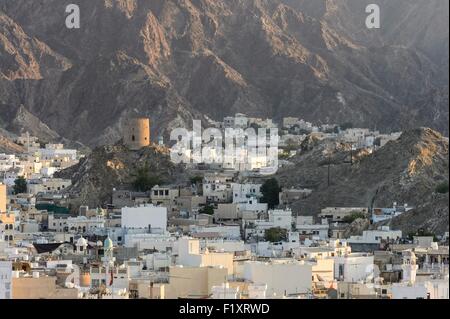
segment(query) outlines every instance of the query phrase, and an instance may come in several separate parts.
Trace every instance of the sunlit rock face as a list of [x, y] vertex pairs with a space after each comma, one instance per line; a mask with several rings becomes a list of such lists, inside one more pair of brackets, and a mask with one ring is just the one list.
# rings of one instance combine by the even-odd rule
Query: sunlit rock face
[[[152, 136], [165, 135], [172, 127], [190, 124], [192, 117], [202, 119], [205, 115], [215, 120], [242, 111], [249, 115], [279, 119], [284, 116], [299, 116], [309, 121], [342, 123], [351, 121], [355, 125], [386, 130], [398, 130], [426, 126], [448, 134], [448, 73], [443, 71], [448, 68], [448, 0], [420, 0], [378, 1], [381, 9], [381, 29], [370, 30], [365, 27], [367, 0], [180, 0], [80, 0], [80, 29], [65, 28], [66, 4], [57, 0], [32, 1], [22, 0], [11, 1], [0, 0], [0, 115], [2, 127], [12, 131], [29, 130], [48, 139], [60, 136], [92, 146], [114, 142], [120, 138], [120, 130], [124, 121], [131, 116], [143, 116], [152, 118]], [[25, 120], [17, 121], [19, 114], [28, 114]]]

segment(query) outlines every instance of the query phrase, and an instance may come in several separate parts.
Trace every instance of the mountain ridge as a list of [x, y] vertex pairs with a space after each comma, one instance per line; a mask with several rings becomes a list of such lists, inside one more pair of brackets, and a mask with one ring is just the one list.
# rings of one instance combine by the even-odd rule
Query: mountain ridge
[[[282, 184], [286, 187], [312, 188], [313, 192], [309, 198], [298, 201], [291, 206], [302, 215], [317, 215], [323, 207], [391, 207], [394, 201], [401, 205], [407, 204], [415, 208], [408, 216], [412, 219], [407, 223], [393, 221], [397, 227], [404, 226], [409, 232], [413, 226], [417, 229], [424, 227], [433, 232], [437, 231], [442, 232], [448, 231], [448, 202], [444, 202], [448, 194], [438, 194], [436, 190], [437, 186], [444, 182], [448, 183], [449, 166], [448, 159], [449, 149], [448, 138], [443, 137], [440, 133], [427, 128], [420, 128], [404, 132], [397, 141], [392, 141], [373, 153], [358, 152], [353, 155], [353, 165], [347, 164], [351, 154], [348, 146], [338, 143], [331, 145], [326, 141], [317, 141], [293, 159], [295, 166], [282, 169], [276, 174]], [[330, 162], [330, 187], [327, 182], [328, 178], [327, 169]], [[409, 217], [401, 217], [402, 222]], [[328, 151], [331, 155], [323, 155]]]
[[[204, 119], [204, 115], [215, 120], [244, 110], [250, 116], [269, 117], [279, 120], [284, 116], [298, 116], [314, 122], [352, 122], [356, 125], [390, 131], [427, 126], [448, 135], [448, 76], [442, 74], [442, 67], [448, 66], [448, 55], [436, 54], [448, 46], [439, 34], [425, 41], [423, 34], [430, 34], [430, 28], [419, 15], [434, 17], [432, 27], [441, 30], [448, 12], [442, 10], [442, 1], [434, 0], [427, 6], [420, 0], [410, 4], [402, 0], [398, 6], [382, 0], [382, 5], [399, 14], [401, 5], [418, 26], [404, 19], [397, 21], [392, 13], [383, 22], [391, 28], [403, 30], [403, 36], [384, 31], [354, 30], [365, 21], [364, 1], [359, 4], [352, 0], [341, 1], [321, 0], [307, 6], [307, 1], [271, 0], [231, 1], [191, 0], [146, 1], [140, 0], [79, 0], [83, 25], [78, 31], [64, 28], [64, 4], [54, 0], [45, 0], [38, 4], [23, 0], [13, 1], [0, 0], [0, 30], [6, 30], [11, 24], [21, 35], [0, 32], [11, 43], [11, 38], [28, 39], [14, 53], [5, 50], [6, 40], [0, 48], [18, 60], [36, 56], [32, 52], [45, 52], [49, 58], [41, 60], [35, 58], [31, 64], [21, 63], [16, 75], [0, 77], [0, 103], [14, 109], [22, 106], [62, 137], [93, 146], [113, 143], [118, 140], [121, 124], [129, 116], [140, 115], [152, 118], [153, 136], [168, 134], [172, 128], [180, 126], [189, 127], [193, 118]], [[10, 74], [15, 65], [10, 58], [0, 61], [0, 74]]]

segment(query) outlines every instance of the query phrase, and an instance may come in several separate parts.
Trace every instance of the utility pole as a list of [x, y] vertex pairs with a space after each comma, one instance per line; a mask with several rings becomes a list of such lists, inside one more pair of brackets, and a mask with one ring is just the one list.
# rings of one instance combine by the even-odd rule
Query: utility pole
[[332, 186], [331, 185], [331, 179], [330, 175], [331, 171], [331, 160], [329, 157], [328, 166], [328, 187]]
[[354, 146], [352, 143], [350, 153], [350, 165], [353, 166], [353, 150]]

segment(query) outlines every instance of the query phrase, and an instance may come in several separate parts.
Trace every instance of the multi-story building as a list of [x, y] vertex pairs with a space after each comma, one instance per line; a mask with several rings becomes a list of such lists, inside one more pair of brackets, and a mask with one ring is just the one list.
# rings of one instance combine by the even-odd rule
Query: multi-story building
[[10, 261], [4, 261], [0, 260], [0, 300], [11, 299], [12, 299], [12, 262]]

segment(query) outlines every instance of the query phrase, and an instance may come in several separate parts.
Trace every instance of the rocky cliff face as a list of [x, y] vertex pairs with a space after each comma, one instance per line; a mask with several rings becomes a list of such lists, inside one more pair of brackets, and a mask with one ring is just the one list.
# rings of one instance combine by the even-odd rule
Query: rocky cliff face
[[[448, 139], [433, 130], [423, 128], [405, 132], [398, 141], [389, 143], [373, 154], [369, 154], [362, 152], [354, 154], [354, 163], [350, 166], [350, 149], [344, 145], [322, 142], [295, 158], [295, 165], [279, 171], [279, 178], [284, 186], [305, 187], [315, 190], [311, 196], [295, 204], [294, 208], [302, 214], [309, 215], [316, 214], [324, 207], [342, 206], [377, 207], [391, 207], [394, 202], [401, 204], [406, 203], [416, 208], [412, 213], [402, 216], [393, 223], [397, 227], [402, 226], [406, 230], [416, 230], [421, 227], [441, 233], [448, 230], [448, 194], [440, 194], [436, 192], [437, 186], [448, 181], [449, 168], [448, 155]], [[330, 186], [328, 186], [328, 166], [330, 162]]]
[[77, 208], [81, 205], [87, 205], [91, 207], [100, 207], [111, 203], [111, 198], [113, 189], [125, 189], [132, 190], [134, 181], [140, 169], [147, 168], [152, 177], [165, 184], [184, 182], [187, 180], [183, 168], [172, 164], [166, 150], [160, 148], [156, 146], [147, 147], [137, 151], [131, 151], [125, 147], [122, 143], [118, 143], [112, 146], [104, 146], [96, 148], [86, 157], [81, 160], [79, 164], [57, 173], [57, 177], [72, 179], [72, 185], [67, 191], [71, 198], [71, 202], [72, 206]]
[[[276, 118], [295, 115], [312, 121], [353, 122], [358, 125], [390, 130], [427, 126], [448, 134], [448, 74], [442, 70], [448, 65], [448, 2], [443, 0], [381, 1], [383, 22], [381, 30], [367, 30], [364, 25], [366, 17], [364, 1], [354, 0], [153, 0], [78, 0], [81, 10], [81, 30], [65, 29], [65, 3], [57, 0], [30, 1], [24, 0], [0, 0], [0, 99], [1, 117], [22, 107], [60, 136], [92, 145], [108, 143], [119, 139], [119, 129], [124, 119], [133, 114], [150, 116], [153, 120], [153, 136], [165, 133], [172, 127], [189, 124], [192, 117], [201, 118], [205, 115], [215, 120], [239, 112]], [[24, 122], [13, 130], [26, 129], [29, 124]]]
[[16, 144], [13, 140], [14, 137], [8, 132], [0, 128], [0, 153], [8, 153], [6, 154], [14, 153], [16, 154], [25, 152], [25, 149], [21, 146]]

